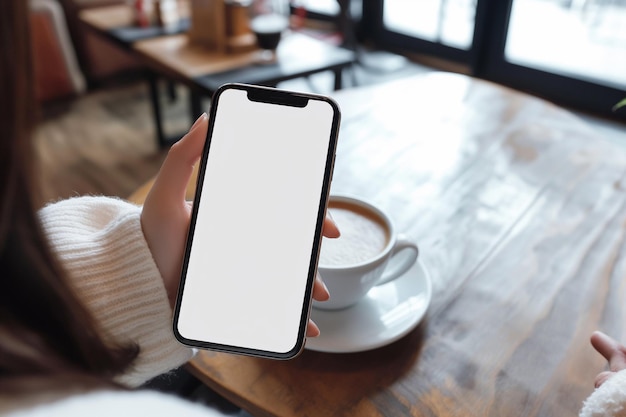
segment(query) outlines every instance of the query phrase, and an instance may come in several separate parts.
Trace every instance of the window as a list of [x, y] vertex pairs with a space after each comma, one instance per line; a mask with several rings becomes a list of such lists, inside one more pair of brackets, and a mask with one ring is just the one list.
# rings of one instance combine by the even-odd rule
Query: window
[[536, 94], [563, 105], [626, 121], [626, 111], [612, 112], [613, 105], [626, 96], [626, 0], [374, 0], [363, 2], [363, 18], [364, 32], [381, 47], [429, 55], [465, 64], [473, 75]]

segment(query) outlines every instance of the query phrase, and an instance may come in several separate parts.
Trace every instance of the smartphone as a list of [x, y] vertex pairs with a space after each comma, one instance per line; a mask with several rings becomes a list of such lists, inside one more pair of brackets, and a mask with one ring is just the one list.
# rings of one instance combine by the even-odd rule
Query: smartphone
[[174, 312], [174, 334], [184, 345], [234, 353], [280, 359], [293, 358], [303, 350], [333, 167], [340, 120], [340, 109], [333, 100], [325, 96], [243, 84], [228, 84], [219, 88], [212, 98], [208, 134], [201, 161], [177, 300]]

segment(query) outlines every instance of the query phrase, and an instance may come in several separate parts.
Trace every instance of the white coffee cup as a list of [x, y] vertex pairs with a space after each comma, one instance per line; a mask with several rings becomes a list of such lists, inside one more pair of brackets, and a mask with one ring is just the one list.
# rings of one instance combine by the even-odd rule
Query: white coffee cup
[[[324, 302], [314, 301], [312, 306], [319, 309], [331, 310], [346, 308], [357, 303], [375, 286], [387, 283], [401, 276], [416, 262], [419, 250], [416, 244], [397, 233], [389, 216], [372, 204], [359, 198], [342, 195], [332, 195], [329, 200], [328, 209], [341, 231], [341, 237], [334, 239], [323, 238], [318, 266], [318, 271], [330, 293], [330, 299]], [[404, 252], [408, 256], [397, 256]]]

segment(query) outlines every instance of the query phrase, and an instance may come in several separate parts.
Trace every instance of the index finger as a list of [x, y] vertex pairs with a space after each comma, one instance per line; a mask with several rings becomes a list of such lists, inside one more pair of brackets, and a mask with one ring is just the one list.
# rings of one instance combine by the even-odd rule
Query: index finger
[[187, 134], [171, 147], [157, 175], [153, 186], [147, 198], [156, 198], [165, 201], [168, 199], [175, 198], [179, 201], [184, 201], [188, 182], [192, 176], [195, 165], [201, 156], [205, 141], [208, 127], [208, 116], [204, 112], [192, 126]]

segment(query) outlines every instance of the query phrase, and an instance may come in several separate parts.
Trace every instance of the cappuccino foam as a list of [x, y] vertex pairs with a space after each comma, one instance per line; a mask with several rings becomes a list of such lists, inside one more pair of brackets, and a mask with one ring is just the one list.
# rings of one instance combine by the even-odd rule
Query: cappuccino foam
[[324, 238], [322, 243], [319, 266], [337, 266], [358, 264], [374, 258], [384, 250], [388, 243], [390, 233], [383, 220], [377, 214], [358, 205], [348, 202], [330, 201], [328, 209], [340, 230], [341, 236], [335, 239]]

